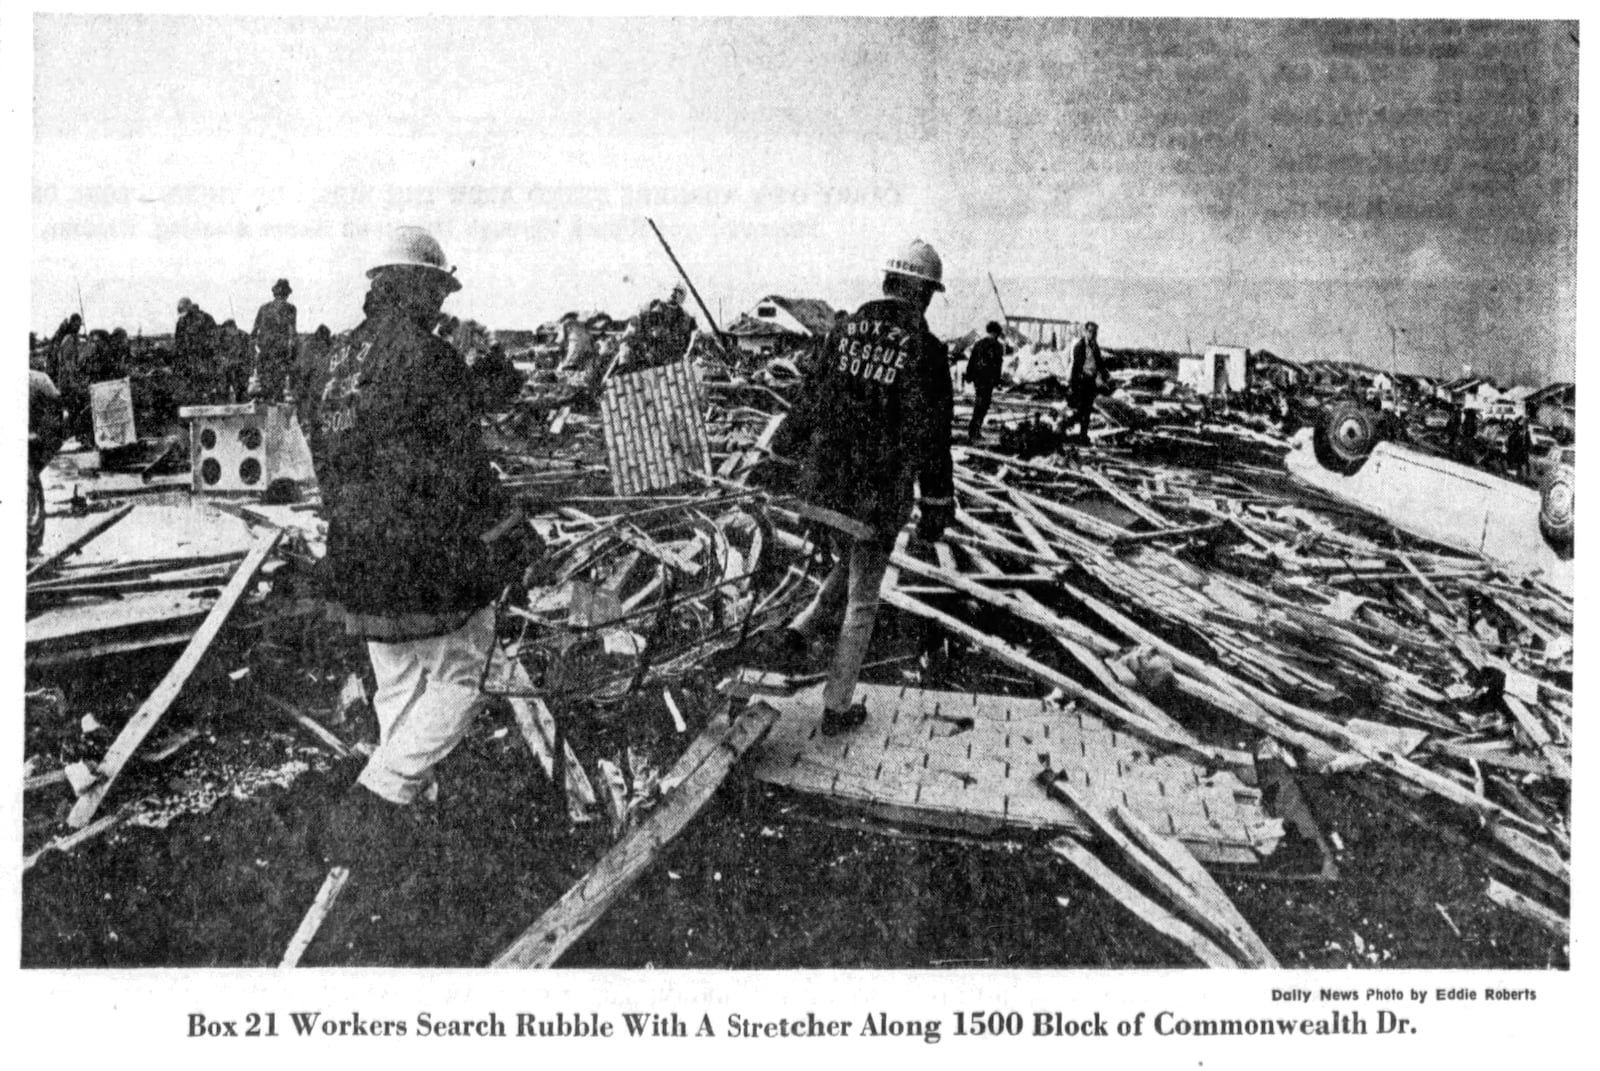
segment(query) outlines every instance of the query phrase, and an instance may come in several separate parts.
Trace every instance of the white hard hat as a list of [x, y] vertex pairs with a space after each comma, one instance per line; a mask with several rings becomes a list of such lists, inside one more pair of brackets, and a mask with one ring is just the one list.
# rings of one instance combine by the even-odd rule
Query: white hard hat
[[437, 240], [423, 228], [412, 226], [399, 226], [392, 232], [373, 266], [366, 273], [368, 278], [375, 277], [382, 269], [397, 266], [410, 266], [428, 268], [441, 273], [447, 278], [451, 293], [461, 288], [460, 282], [454, 278], [454, 266], [447, 266], [445, 254]]
[[935, 289], [942, 292], [945, 288], [942, 283], [942, 260], [932, 247], [920, 239], [913, 239], [907, 246], [889, 256], [884, 266], [884, 272], [917, 278], [932, 283]]

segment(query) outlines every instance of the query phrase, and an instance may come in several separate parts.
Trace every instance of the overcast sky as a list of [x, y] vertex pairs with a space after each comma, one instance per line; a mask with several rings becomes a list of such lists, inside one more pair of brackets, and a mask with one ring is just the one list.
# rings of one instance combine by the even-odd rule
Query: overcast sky
[[1097, 319], [1109, 345], [1198, 346], [1215, 338], [1305, 359], [1359, 359], [1446, 374], [1463, 365], [1521, 381], [1573, 377], [1578, 53], [1575, 23], [901, 20], [218, 19], [41, 15], [36, 19], [31, 327], [47, 332], [82, 299], [90, 324], [169, 331], [179, 295], [246, 325], [278, 275], [291, 278], [304, 327], [357, 323], [370, 251], [389, 225], [416, 222], [434, 230], [466, 286], [446, 307], [496, 327], [530, 327], [577, 306], [627, 314], [675, 277], [644, 220], [655, 217], [716, 313], [728, 320], [770, 291], [853, 305], [872, 295], [885, 253], [912, 235], [928, 239], [945, 257], [949, 293], [929, 314], [937, 330], [954, 335], [997, 315], [986, 273], [993, 272], [1008, 312]]

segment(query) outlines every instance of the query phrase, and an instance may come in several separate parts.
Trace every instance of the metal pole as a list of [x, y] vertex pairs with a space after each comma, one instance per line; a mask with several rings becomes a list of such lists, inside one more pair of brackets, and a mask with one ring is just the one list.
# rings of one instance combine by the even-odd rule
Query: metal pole
[[1006, 313], [1003, 304], [999, 291], [991, 272], [985, 274], [987, 274], [999, 308], [1002, 316], [1002, 320], [1007, 322], [1009, 327], [1009, 318]]

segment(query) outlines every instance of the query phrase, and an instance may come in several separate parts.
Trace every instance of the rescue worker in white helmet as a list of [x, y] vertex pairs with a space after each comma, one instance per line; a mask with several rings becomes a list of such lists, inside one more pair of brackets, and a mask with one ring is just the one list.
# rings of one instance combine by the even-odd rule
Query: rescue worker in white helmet
[[885, 262], [882, 296], [836, 323], [820, 347], [797, 404], [774, 438], [773, 453], [800, 462], [800, 494], [806, 501], [842, 515], [870, 529], [870, 535], [835, 535], [837, 563], [812, 601], [788, 626], [758, 639], [756, 659], [790, 669], [808, 656], [811, 643], [825, 629], [840, 624], [824, 691], [821, 732], [832, 736], [859, 726], [866, 718], [865, 705], [854, 701], [855, 687], [872, 636], [880, 586], [897, 534], [911, 516], [914, 498], [919, 504], [918, 536], [936, 540], [954, 515], [950, 432], [953, 402], [947, 348], [929, 330], [924, 315], [935, 293], [943, 290], [941, 258], [926, 242], [915, 240]]
[[[331, 861], [355, 862], [376, 842], [395, 855], [395, 842], [411, 835], [408, 806], [433, 785], [434, 768], [463, 738], [483, 703], [479, 683], [495, 635], [494, 601], [538, 545], [527, 524], [502, 526], [512, 504], [492, 469], [481, 435], [479, 386], [459, 351], [432, 331], [445, 298], [461, 287], [436, 240], [421, 228], [401, 227], [371, 271], [365, 318], [332, 354], [313, 430], [313, 452], [329, 523], [326, 562], [330, 606], [347, 633], [364, 639], [378, 685], [373, 700], [380, 740], [356, 783], [331, 816], [323, 848]], [[510, 527], [506, 539], [491, 536]]]

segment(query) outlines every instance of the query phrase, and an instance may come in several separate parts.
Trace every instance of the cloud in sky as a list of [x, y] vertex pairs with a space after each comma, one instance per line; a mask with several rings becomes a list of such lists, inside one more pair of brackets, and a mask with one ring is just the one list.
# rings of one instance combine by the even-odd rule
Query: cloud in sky
[[956, 333], [995, 315], [986, 274], [992, 271], [1011, 310], [1097, 317], [1112, 343], [1174, 345], [1221, 336], [1301, 357], [1386, 357], [1395, 322], [1404, 363], [1441, 371], [1469, 350], [1541, 376], [1569, 375], [1573, 361], [1577, 51], [1566, 24], [1173, 20], [273, 19], [44, 16], [35, 21], [33, 325], [48, 329], [83, 295], [92, 320], [169, 331], [176, 297], [188, 293], [216, 315], [246, 317], [277, 275], [291, 276], [304, 319], [347, 328], [358, 318], [366, 250], [394, 222], [433, 226], [467, 284], [452, 306], [493, 325], [526, 327], [576, 306], [627, 311], [673, 277], [643, 218], [656, 217], [714, 308], [729, 317], [772, 290], [853, 303], [870, 296], [886, 248], [919, 234], [945, 254], [951, 291], [932, 311], [936, 328]]

